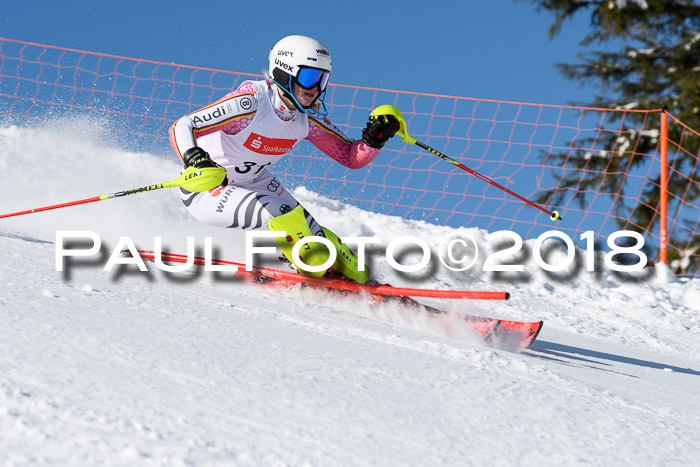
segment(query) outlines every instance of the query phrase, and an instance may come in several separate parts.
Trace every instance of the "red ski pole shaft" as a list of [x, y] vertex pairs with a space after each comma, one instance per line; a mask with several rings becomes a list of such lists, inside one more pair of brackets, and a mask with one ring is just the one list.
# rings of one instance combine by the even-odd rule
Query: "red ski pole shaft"
[[85, 204], [102, 200], [103, 199], [99, 196], [96, 197], [88, 198], [81, 200], [64, 203], [22, 211], [0, 215], [0, 219], [28, 214], [55, 209], [81, 204]]
[[549, 215], [552, 220], [564, 220], [557, 211], [550, 211], [501, 185], [487, 177], [462, 164], [454, 159], [417, 140], [415, 144], [457, 167], [498, 188]]
[[166, 187], [166, 184], [171, 182], [167, 182], [156, 185], [153, 185], [140, 188], [132, 189], [105, 195], [97, 196], [89, 198], [53, 205], [5, 214], [0, 215], [0, 219], [28, 214], [62, 208], [77, 205], [90, 203], [118, 197], [150, 191]]
[[166, 187], [164, 183], [148, 186], [140, 188], [132, 189], [105, 195], [97, 196], [79, 200], [53, 205], [5, 214], [0, 215], [0, 219], [17, 216], [67, 207], [77, 205], [90, 203], [118, 197], [150, 191]]
[[537, 204], [530, 201], [514, 192], [495, 182], [489, 178], [469, 168], [450, 157], [419, 141], [408, 133], [406, 122], [399, 109], [392, 105], [386, 104], [378, 107], [372, 111], [371, 116], [376, 118], [381, 115], [391, 115], [399, 121], [399, 128], [396, 132], [406, 144], [415, 144], [433, 154], [463, 170], [496, 187], [549, 215], [552, 221], [563, 220], [558, 211], [550, 211]]
[[226, 169], [222, 167], [207, 167], [203, 168], [189, 167], [176, 179], [153, 185], [118, 192], [64, 203], [0, 215], [0, 219], [67, 207], [81, 204], [85, 204], [140, 193], [151, 191], [164, 188], [181, 187], [192, 192], [199, 192], [211, 189], [221, 184], [226, 177]]

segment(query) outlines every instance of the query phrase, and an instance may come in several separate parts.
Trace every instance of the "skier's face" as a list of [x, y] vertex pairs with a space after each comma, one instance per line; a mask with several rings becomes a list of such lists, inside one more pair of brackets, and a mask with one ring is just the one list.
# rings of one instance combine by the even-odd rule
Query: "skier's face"
[[292, 89], [295, 97], [300, 104], [304, 107], [309, 107], [320, 94], [318, 86], [313, 87], [312, 89], [307, 89], [303, 88], [294, 81]]

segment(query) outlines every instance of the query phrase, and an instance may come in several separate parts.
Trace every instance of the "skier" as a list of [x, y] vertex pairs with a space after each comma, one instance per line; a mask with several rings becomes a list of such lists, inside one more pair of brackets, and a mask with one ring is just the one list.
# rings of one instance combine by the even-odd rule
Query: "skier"
[[[399, 121], [391, 115], [370, 116], [360, 141], [350, 140], [326, 118], [324, 96], [331, 74], [331, 55], [321, 42], [306, 36], [293, 35], [281, 39], [269, 52], [269, 77], [259, 81], [245, 81], [235, 90], [214, 103], [182, 117], [169, 128], [170, 143], [186, 167], [204, 168], [220, 165], [227, 169], [227, 179], [220, 186], [204, 192], [191, 192], [181, 189], [182, 200], [191, 215], [201, 222], [218, 227], [246, 229], [266, 229], [287, 232], [287, 237], [275, 238], [280, 250], [300, 273], [318, 276], [339, 274], [360, 283], [365, 283], [370, 275], [368, 269], [359, 272], [357, 257], [334, 233], [319, 224], [267, 169], [304, 138], [336, 161], [349, 168], [358, 169], [372, 162], [386, 143], [399, 129]], [[328, 238], [337, 249], [337, 259], [329, 271], [309, 272], [292, 254], [293, 247], [300, 239], [311, 235]], [[329, 252], [323, 244], [312, 242], [303, 247], [300, 255], [303, 263], [313, 267], [323, 264], [329, 259]]]

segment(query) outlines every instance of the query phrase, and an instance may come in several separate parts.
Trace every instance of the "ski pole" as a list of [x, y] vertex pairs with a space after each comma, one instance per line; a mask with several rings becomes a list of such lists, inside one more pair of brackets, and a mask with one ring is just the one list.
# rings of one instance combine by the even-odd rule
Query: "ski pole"
[[176, 179], [153, 185], [118, 192], [55, 205], [47, 206], [33, 209], [0, 215], [0, 219], [27, 214], [94, 202], [135, 194], [151, 191], [163, 188], [180, 187], [192, 192], [197, 192], [206, 191], [215, 187], [221, 184], [226, 176], [226, 169], [222, 167], [209, 167], [201, 168], [189, 167]]
[[408, 132], [406, 122], [398, 108], [392, 105], [382, 105], [373, 110], [371, 115], [376, 117], [380, 115], [392, 115], [400, 122], [400, 128], [397, 133], [405, 143], [413, 145], [414, 144], [465, 171], [494, 186], [549, 215], [552, 221], [563, 220], [558, 211], [555, 210], [551, 212], [539, 205], [530, 201], [487, 177], [473, 170], [457, 161], [411, 136]]

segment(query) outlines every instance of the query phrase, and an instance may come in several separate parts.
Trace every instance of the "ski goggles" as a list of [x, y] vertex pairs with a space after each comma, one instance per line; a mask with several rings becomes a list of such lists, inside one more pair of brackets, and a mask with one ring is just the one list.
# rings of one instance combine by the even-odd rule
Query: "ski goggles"
[[296, 81], [302, 88], [309, 89], [319, 85], [321, 92], [324, 91], [330, 79], [330, 72], [315, 68], [300, 67], [296, 77]]

